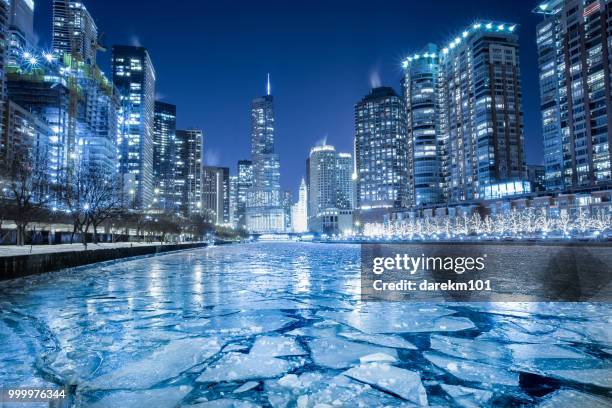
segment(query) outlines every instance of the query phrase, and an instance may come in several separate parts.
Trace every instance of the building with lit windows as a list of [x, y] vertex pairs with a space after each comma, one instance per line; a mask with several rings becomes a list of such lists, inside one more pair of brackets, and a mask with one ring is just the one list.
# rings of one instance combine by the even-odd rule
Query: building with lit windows
[[46, 122], [37, 115], [23, 108], [9, 99], [6, 104], [5, 130], [0, 138], [0, 160], [7, 160], [8, 163], [17, 155], [27, 155], [32, 164], [32, 168], [47, 171], [47, 162], [49, 151], [49, 140], [52, 135], [52, 131]]
[[292, 232], [297, 233], [303, 233], [308, 231], [308, 200], [307, 187], [304, 178], [302, 178], [299, 189], [298, 201], [292, 205], [291, 210], [291, 220]]
[[91, 65], [96, 65], [96, 55], [99, 47], [98, 42], [98, 29], [92, 17], [82, 1], [68, 0], [53, 0], [53, 21], [52, 44], [54, 53], [59, 55], [68, 54], [79, 60]]
[[[129, 194], [124, 199], [124, 203], [131, 203], [138, 208], [148, 208], [153, 204], [154, 192], [153, 167], [154, 143], [154, 119], [155, 73], [151, 59], [147, 50], [142, 47], [115, 45], [113, 49], [112, 63], [113, 81], [119, 92], [120, 98], [119, 127], [117, 141], [119, 168], [124, 194]], [[130, 181], [135, 184], [130, 187]]]
[[336, 234], [347, 229], [352, 229], [353, 191], [352, 185], [353, 167], [352, 155], [345, 153], [337, 153], [334, 147], [329, 145], [312, 147], [308, 162], [309, 167], [308, 176], [310, 187], [308, 197], [308, 229], [314, 232], [330, 234]]
[[155, 101], [154, 121], [153, 162], [154, 194], [154, 200], [156, 208], [166, 212], [172, 212], [175, 210], [172, 197], [174, 179], [173, 175], [174, 159], [174, 148], [176, 128], [176, 105], [166, 103], [159, 101]]
[[439, 102], [438, 84], [439, 74], [439, 58], [437, 45], [429, 44], [423, 52], [417, 53], [407, 58], [403, 63], [404, 74], [402, 80], [403, 95], [407, 111], [407, 131], [409, 172], [408, 179], [408, 205], [415, 206], [431, 204], [443, 202], [442, 161], [445, 142], [439, 132], [438, 120], [441, 113]]
[[543, 16], [543, 20], [537, 27], [541, 109], [544, 145], [544, 158], [547, 190], [561, 190], [606, 184], [612, 180], [611, 172], [612, 154], [610, 147], [610, 131], [612, 124], [612, 8], [610, 0], [550, 0], [540, 4], [534, 11]]
[[245, 228], [246, 224], [246, 207], [247, 195], [253, 185], [253, 165], [251, 160], [239, 160], [237, 164], [236, 200], [236, 225], [240, 228]]
[[202, 206], [206, 215], [216, 224], [226, 224], [230, 222], [230, 197], [229, 174], [229, 168], [223, 167], [204, 166], [202, 173]]
[[379, 87], [371, 90], [371, 92], [355, 105], [355, 138], [356, 188], [356, 206], [361, 220], [382, 221], [383, 215], [394, 209], [405, 208], [408, 204], [408, 148], [405, 104], [400, 96], [391, 87]]
[[186, 130], [176, 130], [173, 147], [173, 166], [171, 170], [173, 181], [172, 185], [174, 201], [173, 204], [174, 209], [186, 216], [201, 213], [203, 205], [202, 200], [203, 166], [202, 162], [203, 142], [203, 134], [202, 130], [196, 129], [190, 129]]
[[494, 198], [489, 194], [506, 194], [511, 195], [524, 193], [525, 168], [518, 39], [516, 25], [498, 22], [478, 22], [467, 28], [443, 48], [439, 56], [440, 70], [439, 84], [440, 100], [439, 131], [444, 142], [443, 153], [446, 157], [445, 182], [447, 192], [447, 201], [452, 202]]
[[253, 184], [247, 195], [246, 208], [246, 227], [248, 231], [255, 233], [283, 233], [286, 229], [286, 213], [281, 195], [280, 184], [280, 167], [279, 156], [275, 153], [274, 142], [275, 132], [274, 109], [274, 100], [271, 94], [270, 80], [268, 75], [267, 90], [266, 95], [253, 99], [251, 106], [251, 153], [253, 165]]
[[34, 9], [35, 5], [33, 0], [10, 0], [10, 12], [8, 32], [8, 40], [10, 51], [8, 55], [8, 60], [9, 64], [15, 64], [20, 55], [24, 52], [31, 49], [35, 42], [35, 38], [33, 26]]

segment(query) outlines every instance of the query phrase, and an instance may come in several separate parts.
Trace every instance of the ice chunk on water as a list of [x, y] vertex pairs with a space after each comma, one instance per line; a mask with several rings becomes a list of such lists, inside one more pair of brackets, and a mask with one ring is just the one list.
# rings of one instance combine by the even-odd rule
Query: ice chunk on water
[[251, 349], [250, 353], [265, 356], [287, 356], [304, 355], [306, 353], [297, 343], [295, 338], [280, 336], [263, 336], [257, 338]]
[[318, 312], [317, 315], [334, 320], [352, 327], [360, 331], [371, 334], [376, 333], [407, 333], [430, 332], [451, 332], [464, 330], [474, 328], [474, 324], [468, 319], [464, 317], [445, 316], [450, 313], [446, 310], [428, 309], [421, 315], [418, 310], [412, 310], [410, 313], [398, 314], [391, 307], [386, 313], [377, 309], [372, 312], [368, 310], [355, 310], [351, 312], [338, 312], [326, 311]]
[[562, 389], [555, 392], [544, 399], [538, 406], [540, 408], [574, 408], [578, 407], [591, 408], [608, 408], [612, 405], [609, 400], [573, 390]]
[[554, 378], [585, 384], [593, 385], [605, 388], [612, 389], [612, 368], [589, 368], [585, 369], [568, 369], [546, 370], [544, 374]]
[[490, 384], [499, 384], [511, 386], [519, 386], [519, 377], [517, 373], [511, 372], [503, 368], [478, 362], [470, 361], [447, 356], [434, 352], [423, 352], [425, 358], [438, 367], [446, 371], [459, 379]]
[[416, 350], [418, 348], [416, 346], [401, 337], [393, 335], [373, 334], [369, 334], [358, 332], [343, 332], [338, 334], [346, 338], [351, 340], [365, 342], [386, 347], [397, 348], [412, 350]]
[[245, 401], [233, 399], [226, 399], [224, 398], [200, 403], [193, 405], [186, 405], [181, 408], [258, 408], [259, 406], [249, 401]]
[[589, 356], [572, 348], [551, 344], [513, 344], [506, 346], [511, 350], [514, 361], [518, 363], [539, 359], [578, 359], [589, 358]]
[[431, 349], [450, 355], [466, 359], [486, 362], [492, 360], [506, 360], [509, 364], [510, 358], [510, 352], [501, 344], [496, 342], [476, 340], [437, 335], [430, 335], [430, 341]]
[[90, 389], [147, 389], [162, 381], [176, 377], [185, 371], [209, 358], [221, 350], [221, 345], [219, 339], [213, 338], [195, 338], [176, 340], [156, 350], [149, 356], [140, 360], [132, 362], [126, 361], [121, 368], [100, 376], [85, 384], [85, 388]]
[[376, 362], [387, 362], [392, 363], [397, 361], [397, 359], [396, 358], [385, 353], [376, 353], [361, 357], [360, 358], [360, 363], [365, 364], [365, 363]]
[[455, 404], [464, 408], [477, 408], [487, 404], [494, 394], [489, 391], [461, 386], [441, 384], [441, 388], [452, 397]]
[[148, 408], [152, 407], [159, 408], [175, 408], [179, 403], [193, 388], [186, 386], [176, 387], [149, 390], [135, 391], [119, 391], [111, 393], [94, 403], [86, 406], [93, 408], [115, 408], [119, 407], [142, 408]]
[[242, 312], [225, 316], [210, 318], [211, 325], [203, 329], [208, 333], [216, 333], [234, 335], [251, 335], [275, 331], [296, 320], [287, 316], [279, 310], [269, 310], [259, 310]]
[[244, 354], [235, 352], [231, 352], [224, 356], [212, 366], [205, 370], [197, 379], [198, 382], [208, 382], [237, 381], [264, 378], [270, 378], [279, 376], [290, 370], [292, 366], [290, 362], [273, 357], [264, 356], [256, 354]]
[[406, 400], [422, 406], [428, 405], [426, 392], [421, 382], [420, 375], [416, 372], [392, 366], [385, 363], [370, 363], [351, 368], [342, 374], [361, 382], [369, 384], [398, 396]]
[[257, 381], [248, 381], [241, 386], [234, 390], [233, 393], [238, 394], [236, 393], [241, 393], [246, 392], [252, 389], [257, 387], [260, 383]]
[[328, 338], [318, 338], [308, 342], [314, 362], [318, 365], [335, 369], [347, 368], [358, 363], [360, 358], [364, 356], [376, 353], [383, 353], [391, 356], [397, 359], [397, 353], [395, 349], [369, 345], [349, 341], [335, 337]]

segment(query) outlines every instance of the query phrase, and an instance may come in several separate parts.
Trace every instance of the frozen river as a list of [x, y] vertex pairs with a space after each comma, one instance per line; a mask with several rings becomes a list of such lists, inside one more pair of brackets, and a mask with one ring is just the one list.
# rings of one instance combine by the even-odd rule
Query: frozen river
[[407, 406], [422, 405], [464, 407], [490, 406], [607, 407], [612, 406], [612, 308], [609, 304], [483, 303], [432, 304], [426, 303], [364, 303], [360, 302], [359, 246], [337, 244], [262, 243], [207, 248], [87, 267], [0, 283], [0, 387], [70, 386], [73, 407], [304, 407]]

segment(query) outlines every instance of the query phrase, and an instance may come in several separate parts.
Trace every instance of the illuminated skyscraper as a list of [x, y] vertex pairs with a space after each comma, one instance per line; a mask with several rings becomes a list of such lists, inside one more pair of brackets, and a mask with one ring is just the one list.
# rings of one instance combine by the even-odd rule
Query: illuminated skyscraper
[[34, 45], [35, 41], [33, 25], [34, 7], [34, 0], [10, 0], [9, 36], [8, 37], [10, 51], [8, 59], [10, 63], [15, 64], [19, 56]]
[[230, 197], [229, 174], [229, 168], [223, 167], [204, 166], [202, 174], [202, 204], [205, 214], [208, 215], [215, 224], [225, 224], [230, 222]]
[[174, 146], [176, 134], [176, 105], [156, 101], [154, 115], [154, 141], [153, 164], [154, 191], [156, 203], [155, 207], [164, 211], [174, 211], [172, 195], [174, 181], [173, 172], [173, 168], [175, 163], [174, 150]]
[[[113, 71], [113, 82], [119, 91], [121, 101], [118, 142], [119, 172], [122, 177], [123, 191], [132, 196], [123, 202], [132, 203], [139, 208], [147, 208], [153, 204], [154, 192], [153, 174], [154, 122], [155, 72], [148, 51], [142, 47], [115, 45], [113, 49], [112, 67]], [[128, 185], [133, 182], [133, 186]]]
[[612, 151], [610, 144], [612, 121], [612, 3], [608, 0], [550, 0], [540, 4], [534, 11], [543, 15], [544, 19], [537, 27], [541, 108], [544, 145], [544, 158], [546, 186], [548, 190], [560, 190], [568, 188], [599, 185], [611, 182]]
[[356, 168], [356, 200], [361, 219], [382, 221], [384, 214], [396, 209], [408, 207], [408, 146], [406, 124], [406, 112], [405, 105], [401, 97], [390, 87], [379, 87], [374, 89], [355, 106], [355, 146]]
[[246, 205], [246, 227], [250, 232], [259, 233], [274, 233], [285, 232], [286, 220], [280, 189], [280, 168], [279, 157], [275, 152], [274, 143], [275, 129], [273, 99], [271, 92], [270, 80], [268, 75], [266, 95], [253, 99], [251, 107], [251, 151], [253, 166], [253, 185], [248, 194]]
[[439, 85], [441, 109], [439, 131], [444, 144], [443, 153], [446, 157], [446, 183], [450, 203], [478, 199], [488, 199], [529, 192], [529, 184], [525, 180], [525, 169], [518, 38], [515, 25], [496, 22], [479, 22], [467, 28], [444, 48], [440, 54], [440, 72]]
[[80, 60], [92, 65], [96, 64], [96, 55], [99, 47], [98, 42], [98, 29], [92, 17], [86, 8], [82, 1], [68, 0], [53, 0], [53, 31], [52, 36], [54, 53], [60, 54], [67, 53]]
[[246, 225], [246, 205], [248, 192], [252, 189], [253, 183], [253, 165], [251, 160], [239, 160], [237, 166], [238, 173], [237, 177], [236, 194], [236, 218], [237, 226], [244, 229]]
[[302, 233], [308, 231], [308, 220], [307, 215], [308, 211], [307, 209], [308, 205], [307, 188], [304, 178], [302, 178], [299, 190], [299, 195], [297, 203], [294, 204], [291, 209], [291, 219], [292, 231], [295, 233]]
[[203, 140], [203, 130], [195, 129], [187, 130], [176, 130], [173, 147], [173, 153], [174, 159], [172, 165], [172, 185], [174, 192], [174, 208], [184, 215], [196, 214], [200, 213], [203, 206], [202, 201], [203, 166], [202, 162]]
[[412, 55], [403, 62], [404, 74], [402, 81], [403, 94], [407, 110], [408, 152], [409, 171], [408, 184], [408, 205], [422, 205], [439, 203], [443, 200], [442, 193], [441, 156], [444, 141], [438, 131], [438, 120], [440, 113], [438, 87], [439, 63], [438, 49], [435, 45], [429, 44], [424, 52]]

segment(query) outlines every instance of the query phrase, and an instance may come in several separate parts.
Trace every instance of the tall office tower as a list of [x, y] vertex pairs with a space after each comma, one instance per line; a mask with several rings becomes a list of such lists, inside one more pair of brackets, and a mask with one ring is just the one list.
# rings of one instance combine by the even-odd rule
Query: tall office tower
[[242, 228], [246, 228], [246, 207], [247, 195], [253, 185], [253, 166], [251, 160], [239, 160], [237, 164], [237, 181], [236, 202], [236, 215], [237, 227]]
[[229, 168], [223, 167], [204, 166], [202, 173], [202, 205], [206, 215], [208, 215], [215, 224], [226, 224], [230, 222], [229, 218], [230, 204]]
[[409, 206], [415, 206], [439, 203], [443, 201], [440, 156], [441, 149], [438, 128], [438, 118], [440, 113], [438, 92], [439, 61], [438, 50], [435, 45], [429, 44], [423, 52], [409, 57], [403, 62], [404, 75], [402, 79], [403, 94], [407, 112], [408, 152], [409, 171], [408, 196], [408, 202]]
[[6, 104], [6, 111], [5, 132], [0, 138], [0, 160], [7, 160], [7, 163], [17, 155], [22, 155], [22, 158], [30, 161], [32, 169], [49, 172], [46, 162], [49, 154], [49, 141], [53, 134], [52, 130], [46, 122], [36, 114], [27, 110], [9, 99]]
[[6, 74], [6, 66], [8, 58], [8, 30], [10, 10], [10, 4], [9, 0], [0, 0], [0, 141], [3, 137], [5, 132], [4, 125], [4, 119], [6, 104], [7, 93]]
[[251, 107], [251, 152], [253, 164], [253, 186], [249, 192], [246, 204], [246, 227], [250, 232], [259, 233], [274, 233], [285, 232], [285, 211], [282, 206], [282, 199], [280, 189], [280, 167], [279, 158], [274, 149], [274, 136], [275, 132], [273, 98], [271, 94], [270, 80], [268, 75], [267, 90], [266, 95], [253, 99]]
[[281, 205], [284, 210], [285, 214], [285, 231], [292, 231], [291, 217], [292, 195], [290, 191], [282, 191], [282, 196]]
[[310, 183], [308, 213], [308, 229], [314, 232], [329, 233], [334, 234], [352, 227], [352, 199], [353, 193], [352, 184], [353, 166], [351, 154], [337, 153], [334, 147], [329, 145], [316, 146], [310, 151], [308, 172]]
[[175, 161], [174, 147], [176, 128], [176, 105], [166, 103], [159, 101], [155, 101], [154, 116], [153, 169], [155, 203], [154, 207], [165, 212], [169, 212], [174, 211], [173, 198], [173, 169]]
[[336, 204], [339, 209], [346, 210], [354, 210], [354, 182], [353, 178], [354, 174], [354, 165], [352, 155], [349, 153], [344, 153], [340, 152], [337, 154], [336, 169]]
[[237, 217], [238, 195], [238, 175], [230, 175], [229, 180], [229, 221], [233, 228], [237, 227], [238, 223]]
[[174, 158], [172, 173], [173, 183], [174, 208], [186, 216], [200, 213], [203, 206], [202, 199], [203, 166], [202, 162], [203, 142], [203, 130], [193, 129], [188, 130], [176, 130], [175, 135], [175, 140], [173, 152]]
[[73, 0], [53, 0], [53, 30], [52, 35], [53, 51], [61, 55], [66, 53], [91, 65], [96, 65], [96, 55], [99, 47], [98, 42], [98, 30], [92, 17], [82, 2]]
[[148, 208], [153, 202], [154, 194], [153, 171], [155, 72], [148, 51], [142, 47], [115, 45], [113, 49], [112, 65], [113, 75], [113, 82], [120, 93], [120, 105], [118, 139], [117, 143], [118, 147], [119, 172], [125, 197], [124, 202], [139, 208]]
[[308, 202], [307, 187], [304, 178], [302, 178], [299, 189], [299, 194], [298, 201], [292, 206], [291, 211], [291, 218], [292, 232], [297, 233], [302, 233], [308, 231], [308, 209], [307, 211]]
[[10, 52], [8, 58], [10, 64], [15, 64], [25, 51], [30, 49], [34, 44], [35, 39], [33, 26], [34, 4], [34, 0], [10, 0], [10, 7], [9, 30], [8, 36]]
[[518, 43], [518, 37], [515, 33], [516, 26], [504, 23], [478, 22], [465, 30], [442, 50], [440, 57], [441, 127], [446, 143], [445, 153], [448, 157], [448, 199], [452, 202], [477, 199], [487, 199], [525, 192], [529, 185], [524, 181], [525, 173], [524, 149]]
[[356, 202], [362, 221], [382, 221], [384, 214], [394, 209], [408, 207], [408, 149], [405, 105], [401, 97], [390, 87], [379, 87], [371, 90], [371, 92], [355, 105], [355, 135], [356, 181]]
[[611, 181], [612, 151], [610, 145], [612, 122], [612, 3], [608, 0], [550, 0], [539, 5], [534, 11], [543, 15], [544, 19], [537, 27], [537, 33], [542, 121], [543, 128], [546, 183], [547, 190], [559, 190], [574, 187], [594, 186]]

